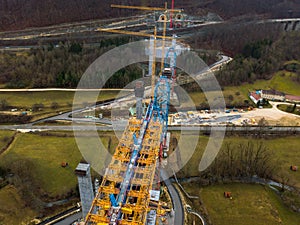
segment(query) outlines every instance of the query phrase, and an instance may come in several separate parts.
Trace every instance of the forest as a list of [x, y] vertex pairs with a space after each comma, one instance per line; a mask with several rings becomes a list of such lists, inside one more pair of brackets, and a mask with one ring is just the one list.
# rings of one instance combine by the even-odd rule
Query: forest
[[[202, 49], [202, 53], [199, 53], [206, 63], [211, 64], [218, 59], [213, 55], [209, 55], [210, 49], [219, 49], [235, 59], [227, 65], [217, 74], [217, 78], [221, 86], [235, 86], [244, 83], [252, 83], [258, 79], [271, 79], [275, 72], [280, 69], [284, 69], [284, 63], [293, 60], [298, 60], [300, 56], [298, 49], [300, 45], [300, 33], [295, 31], [285, 33], [271, 26], [255, 25], [250, 25], [246, 28], [242, 27], [236, 28], [234, 24], [215, 29], [207, 30], [207, 36], [196, 36], [187, 40], [193, 49]], [[104, 53], [115, 47], [136, 40], [131, 37], [118, 37], [110, 39], [104, 39], [100, 41], [98, 46], [92, 48], [84, 46], [84, 43], [76, 42], [62, 42], [57, 45], [50, 44], [19, 53], [9, 53], [4, 51], [0, 53], [0, 86], [8, 88], [44, 88], [48, 87], [71, 88], [75, 88], [84, 72], [92, 62]], [[105, 85], [106, 88], [123, 88], [130, 82], [142, 77], [142, 69], [140, 65], [131, 65], [118, 71]], [[300, 80], [299, 66], [292, 69], [296, 76], [296, 80]], [[91, 89], [96, 81], [89, 81]], [[147, 68], [146, 63], [142, 68]], [[251, 32], [245, 33], [251, 28]]]
[[[129, 37], [121, 37], [113, 39], [103, 40], [99, 42], [99, 46], [95, 48], [87, 48], [83, 47], [83, 43], [71, 42], [60, 43], [57, 45], [49, 44], [47, 47], [43, 46], [20, 53], [0, 53], [0, 84], [1, 84], [8, 88], [44, 88], [48, 87], [71, 88], [75, 88], [88, 66], [102, 54], [119, 45], [129, 42]], [[142, 71], [134, 65], [131, 65], [126, 68], [119, 70], [106, 84], [106, 88], [113, 88], [124, 87], [129, 82], [142, 76]]]
[[284, 33], [276, 42], [269, 39], [265, 39], [261, 41], [251, 42], [244, 46], [241, 53], [236, 55], [231, 63], [225, 66], [217, 75], [218, 80], [222, 87], [230, 85], [237, 86], [243, 83], [252, 83], [258, 79], [271, 79], [274, 74], [275, 73], [280, 70], [286, 70], [296, 74], [295, 82], [299, 82], [300, 78], [300, 66], [295, 66], [292, 68], [286, 68], [284, 64], [288, 61], [299, 60], [300, 58], [300, 53], [298, 49], [300, 45], [300, 32]]

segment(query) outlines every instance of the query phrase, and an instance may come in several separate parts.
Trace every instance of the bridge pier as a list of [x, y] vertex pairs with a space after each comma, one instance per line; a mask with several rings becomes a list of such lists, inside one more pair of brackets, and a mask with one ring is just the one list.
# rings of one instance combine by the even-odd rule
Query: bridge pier
[[285, 24], [284, 29], [286, 31], [290, 31], [291, 29], [292, 22], [290, 21], [288, 21], [283, 24]]
[[284, 31], [291, 31], [300, 30], [300, 21], [283, 21], [285, 22], [281, 22], [283, 23], [283, 27]]
[[294, 23], [293, 30], [297, 31], [300, 30], [300, 21], [295, 21]]

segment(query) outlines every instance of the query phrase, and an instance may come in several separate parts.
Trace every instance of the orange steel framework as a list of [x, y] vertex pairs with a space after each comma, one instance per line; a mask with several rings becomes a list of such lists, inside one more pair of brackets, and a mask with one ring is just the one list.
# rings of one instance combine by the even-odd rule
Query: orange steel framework
[[[157, 167], [157, 162], [161, 154], [163, 140], [166, 136], [168, 107], [167, 106], [169, 99], [169, 85], [166, 89], [168, 94], [163, 99], [154, 94], [154, 86], [155, 60], [152, 64], [153, 69], [152, 80], [152, 90], [151, 96], [154, 97], [154, 105], [156, 113], [152, 119], [152, 107], [149, 119], [139, 120], [135, 118], [130, 119], [109, 165], [106, 169], [106, 171], [91, 208], [85, 219], [85, 225], [142, 225], [146, 224], [148, 213], [154, 209], [157, 217], [165, 214], [166, 210], [160, 202], [152, 202], [150, 199], [150, 191], [156, 188], [154, 184], [154, 179]], [[99, 31], [118, 33], [152, 37], [152, 35], [137, 32], [109, 29], [99, 29]], [[154, 39], [159, 38], [163, 38], [163, 45], [162, 50], [164, 50], [164, 39], [174, 39], [166, 36], [166, 23], [164, 23], [164, 29], [163, 36], [157, 36], [155, 27], [154, 34]], [[134, 9], [151, 10], [163, 10], [175, 12], [178, 10], [168, 10], [165, 3], [165, 8], [133, 7]], [[125, 8], [130, 8], [130, 6], [111, 5], [112, 7]], [[138, 158], [133, 156], [133, 148], [138, 154]], [[158, 224], [158, 218], [151, 224]], [[163, 70], [163, 58], [162, 63], [161, 70]], [[163, 118], [164, 122], [157, 117]], [[119, 199], [116, 201], [115, 196]], [[159, 101], [161, 105], [157, 105]], [[141, 138], [138, 137], [142, 133]], [[126, 198], [122, 197], [126, 194]], [[136, 147], [141, 145], [141, 148]]]
[[[121, 206], [122, 218], [118, 224], [123, 225], [139, 225], [146, 224], [147, 214], [150, 209], [149, 205], [150, 201], [150, 190], [152, 189], [153, 181], [156, 169], [156, 163], [159, 156], [159, 151], [161, 139], [162, 125], [159, 121], [155, 121], [151, 120], [145, 134], [142, 148], [140, 152], [140, 156], [137, 161], [137, 165], [135, 169], [133, 178], [131, 179], [130, 186], [127, 193], [127, 201]], [[96, 196], [92, 204], [91, 209], [86, 218], [86, 224], [108, 225], [109, 223], [110, 210], [112, 205], [109, 196], [111, 194], [119, 195], [119, 187], [123, 181], [128, 162], [130, 161], [131, 149], [134, 144], [133, 137], [134, 132], [138, 136], [142, 121], [132, 118], [131, 118], [122, 136], [110, 163], [103, 178], [103, 180]], [[163, 213], [162, 208], [157, 211]]]

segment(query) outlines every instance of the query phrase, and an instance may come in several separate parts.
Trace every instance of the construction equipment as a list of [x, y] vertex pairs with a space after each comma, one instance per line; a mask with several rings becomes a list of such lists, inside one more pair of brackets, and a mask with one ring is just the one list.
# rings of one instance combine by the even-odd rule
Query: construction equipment
[[[122, 136], [110, 163], [106, 171], [91, 208], [85, 219], [85, 224], [90, 225], [98, 224], [105, 225], [115, 225], [119, 224], [126, 225], [133, 225], [156, 224], [160, 215], [164, 215], [167, 210], [161, 203], [154, 204], [155, 208], [149, 205], [151, 200], [150, 191], [156, 188], [154, 180], [156, 171], [158, 167], [157, 162], [159, 162], [166, 143], [168, 123], [168, 116], [170, 97], [170, 83], [172, 82], [168, 77], [161, 75], [158, 81], [155, 86], [155, 60], [156, 38], [163, 38], [162, 51], [161, 74], [164, 69], [164, 39], [174, 39], [174, 37], [166, 37], [166, 24], [164, 28], [163, 36], [157, 36], [155, 27], [153, 35], [137, 32], [109, 29], [97, 29], [101, 31], [151, 37], [153, 40], [153, 45], [153, 49], [152, 74], [152, 96], [146, 112], [143, 119], [131, 118]], [[136, 9], [151, 10], [160, 10], [163, 8], [132, 7]], [[112, 7], [125, 8], [131, 8], [128, 6], [112, 5]], [[167, 5], [162, 9], [167, 11]]]
[[117, 29], [103, 28], [99, 28], [95, 31], [107, 32], [111, 33], [115, 33], [129, 35], [137, 36], [148, 37], [154, 36], [154, 37], [162, 39], [167, 39], [172, 40], [173, 38], [174, 37], [164, 36], [156, 35], [154, 31], [154, 34], [151, 34], [142, 32], [138, 32], [123, 30]]
[[[86, 224], [104, 224], [111, 225], [124, 224], [141, 225], [146, 223], [147, 217], [150, 210], [149, 204], [150, 202], [150, 191], [152, 190], [154, 177], [160, 152], [165, 141], [168, 124], [168, 106], [170, 98], [170, 90], [169, 79], [162, 76], [156, 85], [154, 99], [151, 100], [146, 113], [142, 120], [138, 120], [134, 118], [130, 119], [110, 164], [106, 170], [102, 183], [94, 200], [91, 208], [86, 218]], [[157, 214], [164, 212], [160, 207]]]
[[[151, 95], [153, 98], [154, 92], [155, 81], [156, 69], [156, 62], [155, 58], [156, 52], [156, 41], [158, 38], [162, 39], [162, 51], [161, 66], [160, 75], [162, 75], [162, 73], [164, 66], [164, 51], [165, 39], [174, 40], [174, 36], [170, 37], [166, 36], [166, 23], [167, 21], [165, 17], [164, 21], [163, 36], [157, 35], [157, 29], [155, 25], [154, 29], [154, 33], [153, 35], [148, 33], [129, 31], [117, 29], [102, 28], [98, 28], [97, 31], [105, 32], [122, 34], [131, 35], [137, 36], [148, 37], [152, 38], [153, 43], [152, 44], [153, 49], [149, 49], [152, 50], [153, 57], [150, 61], [152, 64], [151, 69], [152, 73], [150, 74], [152, 78], [151, 79]], [[165, 3], [165, 8], [151, 7], [130, 6], [122, 5], [116, 5], [112, 4], [111, 7], [115, 8], [132, 9], [144, 10], [157, 11], [176, 12], [180, 12], [183, 10], [171, 9], [167, 9], [167, 3]]]
[[[153, 98], [154, 92], [156, 69], [156, 62], [155, 58], [156, 52], [156, 43], [158, 38], [162, 39], [162, 53], [161, 66], [160, 75], [162, 75], [162, 73], [164, 66], [165, 61], [164, 52], [165, 39], [171, 40], [173, 43], [176, 38], [177, 38], [174, 34], [172, 37], [166, 36], [166, 32], [165, 31], [163, 32], [163, 36], [157, 35], [157, 30], [155, 26], [154, 29], [154, 34], [150, 34], [142, 32], [138, 32], [123, 30], [116, 29], [102, 28], [98, 28], [97, 31], [104, 32], [115, 33], [129, 35], [137, 36], [148, 37], [152, 38], [153, 43], [152, 44], [153, 49], [152, 50], [153, 57], [151, 61], [152, 65], [152, 73], [150, 74], [152, 78], [151, 81], [151, 86], [152, 86], [151, 91], [151, 95]], [[167, 30], [166, 29], [166, 23], [164, 26], [164, 30]]]
[[[139, 36], [148, 37], [152, 37], [154, 36], [153, 54], [155, 56], [156, 48], [156, 42], [157, 38], [161, 38], [162, 40], [161, 64], [160, 72], [159, 75], [162, 75], [164, 67], [164, 63], [165, 59], [164, 54], [166, 53], [164, 52], [165, 40], [168, 39], [174, 41], [175, 37], [174, 34], [171, 38], [166, 36], [167, 22], [167, 14], [169, 14], [170, 20], [170, 26], [172, 26], [172, 23], [173, 13], [180, 13], [184, 10], [180, 9], [174, 9], [174, 0], [172, 0], [172, 8], [168, 10], [168, 6], [166, 1], [165, 4], [165, 8], [155, 7], [131, 6], [125, 5], [120, 5], [112, 4], [111, 6], [112, 8], [131, 9], [141, 10], [154, 11], [164, 11], [164, 13], [166, 13], [161, 15], [159, 20], [163, 22], [163, 27], [162, 36], [157, 35], [157, 29], [155, 25], [154, 31], [154, 35], [148, 34], [149, 33], [138, 32], [128, 31], [116, 29], [106, 29], [100, 28], [96, 30], [100, 31], [114, 33], [125, 34]], [[152, 59], [152, 74], [149, 74], [152, 76], [152, 80], [151, 84], [152, 84], [151, 94], [152, 98], [154, 93], [155, 77], [155, 72], [156, 66], [155, 57]], [[173, 71], [173, 73], [173, 79], [175, 76]]]

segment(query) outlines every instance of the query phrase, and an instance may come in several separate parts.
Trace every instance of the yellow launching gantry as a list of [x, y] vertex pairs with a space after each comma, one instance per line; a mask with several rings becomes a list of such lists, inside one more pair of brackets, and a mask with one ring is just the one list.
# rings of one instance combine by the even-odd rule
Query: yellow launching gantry
[[[146, 224], [147, 215], [151, 208], [149, 207], [150, 199], [149, 193], [153, 189], [152, 185], [156, 169], [156, 161], [158, 157], [160, 144], [160, 135], [162, 131], [162, 123], [151, 121], [146, 131], [142, 149], [140, 151], [140, 155], [137, 160], [137, 164], [134, 168], [134, 174], [129, 182], [125, 181], [126, 174], [130, 160], [132, 160], [132, 153], [131, 149], [134, 144], [132, 136], [140, 132], [141, 125], [141, 121], [134, 118], [129, 120], [128, 126], [123, 134], [104, 176], [100, 187], [94, 200], [90, 211], [86, 219], [86, 224], [105, 225], [113, 224], [132, 225], [142, 225]], [[126, 200], [119, 206], [114, 205], [112, 199], [111, 195], [120, 196], [121, 189], [122, 185], [127, 185], [126, 190]], [[115, 223], [112, 217], [117, 210], [122, 216], [123, 217], [115, 219], [119, 221]], [[161, 207], [158, 207], [158, 213], [165, 213]]]
[[[129, 35], [145, 37], [154, 37], [153, 52], [154, 58], [153, 56], [152, 64], [151, 85], [151, 95], [153, 98], [154, 94], [156, 70], [156, 62], [155, 58], [156, 52], [156, 39], [160, 38], [161, 40], [162, 38], [162, 49], [161, 62], [160, 75], [162, 74], [164, 66], [164, 51], [165, 41], [166, 39], [171, 40], [175, 39], [172, 37], [166, 36], [167, 22], [167, 15], [162, 15], [164, 16], [160, 16], [160, 20], [164, 23], [163, 32], [161, 36], [157, 34], [157, 29], [155, 25], [154, 30], [154, 34], [151, 34], [142, 32], [138, 32], [122, 30], [118, 29], [102, 28], [98, 28], [97, 31], [105, 32], [122, 34]], [[169, 9], [167, 8], [167, 4], [165, 1], [165, 8], [155, 7], [131, 6], [124, 5], [120, 5], [112, 4], [111, 6], [112, 8], [133, 9], [141, 10], [154, 11], [163, 11], [166, 13], [181, 12], [184, 10], [180, 9]]]
[[[146, 224], [155, 225], [159, 224], [159, 218], [167, 213], [166, 206], [159, 203], [159, 193], [157, 185], [154, 181], [157, 174], [157, 161], [161, 156], [165, 141], [168, 123], [168, 106], [170, 99], [170, 80], [164, 76], [160, 77], [155, 88], [155, 58], [156, 54], [155, 50], [156, 42], [156, 38], [169, 39], [173, 39], [173, 37], [166, 37], [166, 24], [162, 36], [157, 35], [155, 26], [154, 35], [144, 33], [111, 29], [97, 29], [100, 31], [150, 37], [154, 37], [154, 59], [152, 63], [152, 98], [148, 106], [147, 112], [142, 120], [135, 118], [130, 118], [110, 163], [106, 169], [104, 176], [95, 198], [92, 203], [90, 210], [85, 219], [85, 225], [144, 225]], [[134, 9], [151, 10], [159, 10], [170, 11], [165, 4], [165, 8], [133, 7]], [[162, 71], [164, 63], [164, 42], [163, 40], [162, 51]], [[112, 7], [127, 8], [131, 6], [124, 6], [112, 5]]]

